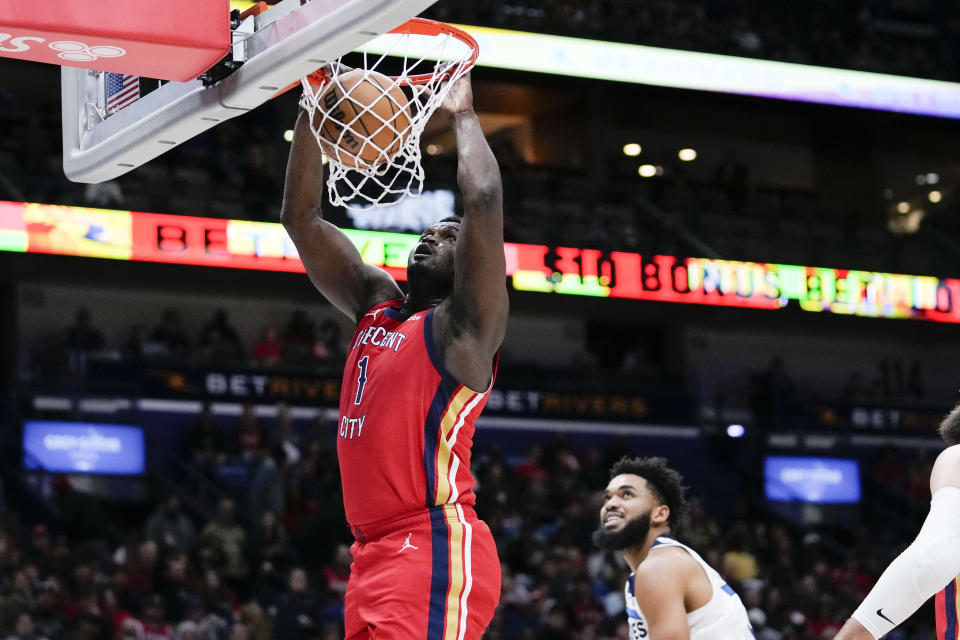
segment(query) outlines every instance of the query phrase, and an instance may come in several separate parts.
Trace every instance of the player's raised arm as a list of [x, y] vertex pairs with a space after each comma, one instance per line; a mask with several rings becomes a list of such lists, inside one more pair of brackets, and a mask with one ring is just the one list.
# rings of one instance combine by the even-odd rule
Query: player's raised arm
[[[922, 604], [960, 576], [960, 445], [953, 445], [944, 450], [938, 457], [931, 472], [930, 484], [932, 499], [929, 513], [917, 537], [912, 544], [889, 565], [865, 599], [837, 635], [834, 640], [874, 640], [890, 632], [914, 613]], [[959, 412], [956, 407], [951, 414], [956, 419]]]
[[312, 282], [328, 301], [355, 321], [369, 308], [380, 301], [402, 297], [402, 293], [393, 279], [383, 270], [363, 262], [358, 251], [342, 231], [322, 218], [322, 156], [321, 151], [310, 129], [309, 116], [301, 110], [296, 123], [287, 166], [281, 217], [281, 221], [297, 248], [301, 259]]
[[470, 78], [469, 74], [456, 81], [440, 109], [450, 118], [456, 134], [458, 155], [458, 183], [462, 198], [464, 213], [457, 242], [453, 291], [449, 298], [438, 310], [436, 335], [441, 343], [446, 367], [459, 380], [475, 390], [483, 390], [490, 380], [492, 359], [501, 344], [505, 334], [509, 305], [505, 282], [506, 269], [503, 244], [502, 184], [498, 164], [485, 138], [477, 115], [474, 111]]

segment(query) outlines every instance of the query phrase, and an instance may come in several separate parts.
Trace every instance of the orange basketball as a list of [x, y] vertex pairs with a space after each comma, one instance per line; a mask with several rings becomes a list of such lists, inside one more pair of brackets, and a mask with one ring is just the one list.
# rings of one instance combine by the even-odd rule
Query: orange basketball
[[407, 136], [411, 117], [407, 98], [398, 86], [393, 86], [390, 78], [374, 71], [356, 69], [340, 75], [325, 88], [318, 101], [320, 107], [313, 116], [314, 129], [319, 129], [321, 145], [325, 154], [349, 167], [360, 168], [372, 168], [392, 159], [400, 149]]

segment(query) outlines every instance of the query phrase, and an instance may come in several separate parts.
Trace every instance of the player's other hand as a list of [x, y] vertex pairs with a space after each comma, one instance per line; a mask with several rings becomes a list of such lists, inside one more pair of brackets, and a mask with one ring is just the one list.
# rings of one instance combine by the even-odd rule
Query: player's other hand
[[460, 113], [469, 112], [473, 110], [473, 98], [471, 80], [471, 74], [468, 72], [455, 81], [440, 106], [440, 111], [450, 119]]

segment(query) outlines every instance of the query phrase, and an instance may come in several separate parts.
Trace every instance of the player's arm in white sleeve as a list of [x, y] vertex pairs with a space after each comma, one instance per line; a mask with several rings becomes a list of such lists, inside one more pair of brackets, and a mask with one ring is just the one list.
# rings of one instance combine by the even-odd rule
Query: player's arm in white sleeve
[[938, 457], [932, 470], [930, 482], [933, 497], [929, 513], [917, 537], [912, 544], [891, 563], [881, 576], [872, 590], [840, 631], [834, 640], [873, 640], [881, 637], [909, 618], [924, 602], [937, 593], [960, 574], [960, 445], [954, 445], [944, 450]]
[[281, 221], [296, 247], [310, 279], [324, 297], [337, 308], [355, 321], [375, 303], [402, 297], [402, 293], [395, 281], [384, 271], [363, 261], [359, 252], [346, 235], [322, 217], [322, 189], [323, 175], [321, 150], [310, 128], [309, 115], [301, 109], [296, 123], [286, 173], [281, 214]]

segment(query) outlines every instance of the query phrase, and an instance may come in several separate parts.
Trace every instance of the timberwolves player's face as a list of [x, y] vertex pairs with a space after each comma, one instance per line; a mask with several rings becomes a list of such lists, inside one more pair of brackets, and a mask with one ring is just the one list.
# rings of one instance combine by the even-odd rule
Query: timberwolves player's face
[[408, 279], [427, 289], [434, 289], [452, 286], [454, 271], [454, 261], [455, 249], [460, 226], [458, 222], [440, 222], [429, 227], [423, 231], [417, 244], [408, 257]]
[[632, 474], [622, 474], [611, 479], [604, 493], [603, 503], [600, 513], [600, 526], [593, 534], [594, 543], [603, 549], [618, 551], [643, 545], [650, 531], [652, 510], [660, 505], [653, 493], [649, 490], [645, 478]]

